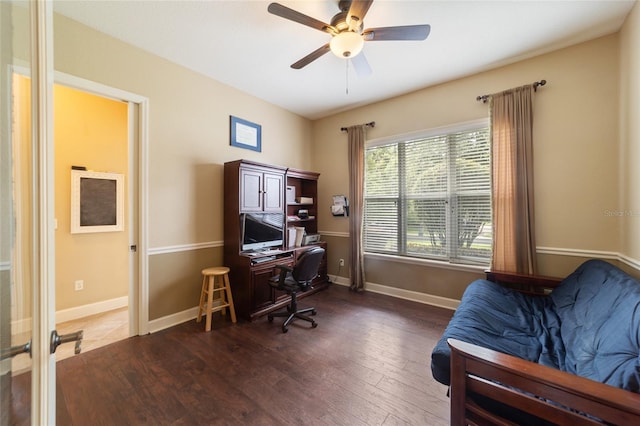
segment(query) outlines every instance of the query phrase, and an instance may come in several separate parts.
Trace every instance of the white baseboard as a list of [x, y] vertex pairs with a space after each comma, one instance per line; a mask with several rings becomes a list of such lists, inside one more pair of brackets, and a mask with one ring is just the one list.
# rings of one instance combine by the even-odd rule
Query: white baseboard
[[152, 333], [157, 332], [170, 327], [195, 319], [197, 315], [198, 311], [198, 306], [180, 312], [149, 321], [149, 332]]
[[424, 293], [390, 287], [372, 283], [368, 283], [364, 286], [366, 290], [375, 293], [383, 294], [398, 298], [417, 302], [443, 308], [454, 310], [459, 306], [460, 302], [459, 300], [432, 295]]
[[128, 306], [128, 296], [123, 296], [121, 297], [107, 300], [71, 308], [62, 310], [56, 312], [56, 323], [64, 322], [81, 318], [88, 316], [93, 315]]
[[632, 267], [640, 271], [640, 260], [639, 260], [622, 255], [620, 255], [620, 261], [631, 267]]
[[[455, 299], [451, 299], [419, 292], [391, 287], [383, 285], [367, 282], [365, 285], [365, 290], [373, 293], [377, 293], [408, 300], [443, 308], [454, 310], [459, 306], [460, 301]], [[333, 283], [339, 285], [346, 286], [350, 286], [350, 281], [348, 278], [340, 277], [335, 277]]]
[[[93, 315], [128, 306], [128, 296], [125, 296], [80, 306], [59, 311], [56, 312], [56, 323], [59, 323], [74, 320], [88, 316]], [[19, 320], [12, 321], [11, 328], [11, 334], [30, 333], [32, 329], [32, 318], [29, 317]]]
[[350, 279], [345, 277], [337, 276], [333, 277], [335, 278], [330, 278], [332, 283], [343, 286], [350, 286]]

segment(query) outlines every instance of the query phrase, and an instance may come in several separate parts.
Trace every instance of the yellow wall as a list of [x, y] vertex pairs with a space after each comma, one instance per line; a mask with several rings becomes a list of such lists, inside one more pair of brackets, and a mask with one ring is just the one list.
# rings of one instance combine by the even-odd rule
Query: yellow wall
[[[618, 98], [619, 82], [619, 38], [616, 34], [495, 69], [325, 118], [314, 123], [314, 168], [322, 174], [319, 198], [321, 211], [328, 211], [332, 194], [348, 193], [347, 143], [345, 134], [340, 132], [341, 126], [376, 121], [375, 128], [367, 130], [368, 140], [487, 117], [489, 107], [475, 100], [477, 95], [494, 92], [544, 79], [549, 82], [535, 96], [534, 137], [535, 210], [537, 244], [543, 253], [570, 251], [619, 252], [621, 245], [618, 220], [605, 213], [620, 207], [619, 178]], [[449, 270], [441, 271], [428, 266], [382, 260], [367, 255], [365, 263], [368, 282], [458, 299], [469, 282], [468, 275]], [[342, 253], [348, 242], [348, 221], [323, 214], [320, 219], [320, 229], [331, 234], [331, 247]], [[583, 259], [577, 257], [540, 254], [541, 274], [566, 275]], [[330, 272], [337, 262], [331, 249], [329, 255]]]
[[[92, 171], [120, 173], [125, 175], [125, 200], [127, 199], [128, 145], [128, 104], [104, 98], [55, 84], [54, 89], [55, 197], [55, 213], [57, 228], [55, 233], [56, 251], [56, 311], [126, 296], [129, 291], [129, 256], [128, 247], [129, 235], [128, 212], [125, 208], [124, 230], [116, 232], [70, 234], [71, 198], [71, 165], [83, 166]], [[84, 280], [84, 291], [74, 291], [75, 280]]]

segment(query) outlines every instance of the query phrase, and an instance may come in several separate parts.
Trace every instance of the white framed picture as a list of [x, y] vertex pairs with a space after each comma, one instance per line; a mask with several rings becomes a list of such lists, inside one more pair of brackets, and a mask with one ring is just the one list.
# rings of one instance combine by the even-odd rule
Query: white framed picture
[[124, 175], [116, 173], [97, 172], [81, 170], [71, 170], [71, 233], [84, 233], [115, 232], [124, 230]]

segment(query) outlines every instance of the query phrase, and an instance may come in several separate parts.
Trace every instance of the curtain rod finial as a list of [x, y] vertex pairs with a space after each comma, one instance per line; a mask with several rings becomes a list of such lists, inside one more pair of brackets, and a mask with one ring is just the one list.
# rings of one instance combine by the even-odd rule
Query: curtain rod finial
[[543, 79], [541, 80], [533, 83], [534, 92], [535, 91], [537, 91], [537, 89], [539, 86], [543, 86], [546, 85], [547, 81]]

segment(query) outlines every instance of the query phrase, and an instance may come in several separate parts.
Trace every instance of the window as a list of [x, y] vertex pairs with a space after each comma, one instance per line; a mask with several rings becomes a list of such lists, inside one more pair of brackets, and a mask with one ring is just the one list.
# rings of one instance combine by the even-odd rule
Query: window
[[457, 263], [473, 263], [486, 264], [490, 261], [492, 247], [490, 146], [488, 123], [484, 121], [447, 129], [441, 129], [403, 140], [390, 142], [378, 142], [367, 147], [365, 153], [364, 228], [364, 251], [441, 260]]

